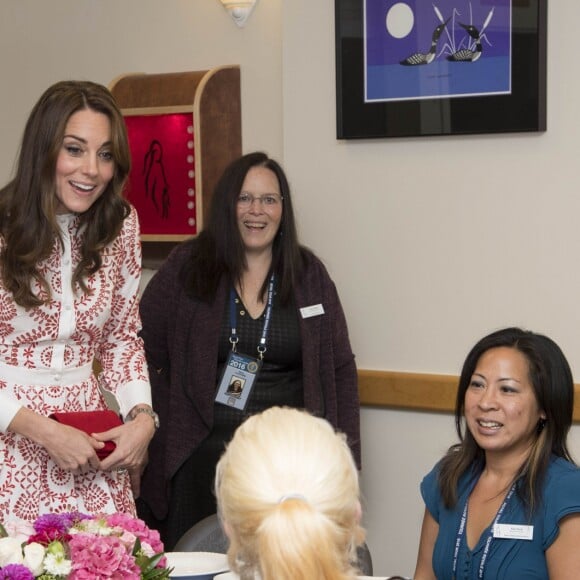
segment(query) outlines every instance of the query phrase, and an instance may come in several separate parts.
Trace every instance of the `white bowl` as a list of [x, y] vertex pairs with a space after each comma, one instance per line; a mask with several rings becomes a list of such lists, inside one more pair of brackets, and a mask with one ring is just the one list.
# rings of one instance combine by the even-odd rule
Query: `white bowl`
[[209, 552], [166, 552], [167, 562], [167, 566], [173, 568], [170, 578], [178, 580], [213, 580], [216, 575], [228, 570], [227, 556], [224, 554]]

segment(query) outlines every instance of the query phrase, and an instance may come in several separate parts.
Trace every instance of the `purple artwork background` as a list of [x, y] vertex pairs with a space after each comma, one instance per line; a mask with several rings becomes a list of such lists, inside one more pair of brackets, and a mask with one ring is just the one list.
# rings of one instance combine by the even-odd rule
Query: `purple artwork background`
[[[494, 8], [493, 18], [485, 31], [491, 45], [484, 41], [484, 52], [486, 56], [497, 57], [510, 57], [510, 28], [511, 0], [433, 0], [405, 0], [404, 4], [408, 5], [415, 15], [415, 22], [408, 36], [401, 38], [395, 38], [388, 33], [385, 25], [387, 13], [393, 5], [402, 3], [398, 0], [365, 0], [365, 28], [366, 56], [367, 66], [396, 64], [414, 52], [426, 52], [430, 47], [433, 31], [440, 22], [433, 7], [435, 5], [446, 20], [456, 9], [460, 13], [455, 15], [455, 21], [474, 25], [480, 29], [491, 9]], [[462, 37], [467, 37], [467, 32], [457, 25], [452, 31], [450, 21], [439, 42], [438, 53], [442, 44], [448, 41], [447, 33], [454, 34], [457, 44]]]

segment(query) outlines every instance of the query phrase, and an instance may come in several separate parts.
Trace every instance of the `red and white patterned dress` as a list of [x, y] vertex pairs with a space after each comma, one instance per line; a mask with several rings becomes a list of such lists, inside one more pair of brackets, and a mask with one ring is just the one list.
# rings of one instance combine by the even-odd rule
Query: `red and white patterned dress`
[[[31, 521], [43, 513], [77, 510], [86, 513], [118, 512], [136, 513], [128, 473], [115, 471], [107, 472], [94, 470], [84, 475], [77, 475], [57, 467], [44, 448], [24, 437], [7, 430], [8, 424], [22, 405], [46, 417], [54, 412], [102, 409], [107, 407], [92, 369], [94, 357], [99, 360], [103, 369], [102, 382], [114, 395], [124, 416], [136, 403], [150, 403], [150, 389], [142, 342], [139, 337], [138, 288], [141, 266], [141, 254], [137, 216], [134, 209], [126, 220], [118, 237], [103, 252], [103, 266], [88, 278], [89, 295], [71, 287], [72, 274], [80, 258], [79, 218], [74, 214], [58, 215], [64, 248], [56, 240], [51, 257], [41, 264], [40, 270], [52, 290], [51, 300], [47, 304], [27, 310], [17, 305], [0, 281], [0, 522], [23, 520]], [[0, 252], [4, 244], [0, 238]]]

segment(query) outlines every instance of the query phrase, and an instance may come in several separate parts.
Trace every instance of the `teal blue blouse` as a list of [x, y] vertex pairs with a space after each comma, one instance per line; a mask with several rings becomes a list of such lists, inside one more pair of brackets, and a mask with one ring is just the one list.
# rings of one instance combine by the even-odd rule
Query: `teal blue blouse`
[[[550, 463], [543, 488], [543, 500], [529, 521], [523, 504], [517, 494], [513, 495], [506, 506], [499, 523], [533, 525], [533, 536], [531, 540], [493, 538], [485, 561], [484, 578], [490, 580], [538, 579], [549, 580], [545, 552], [557, 537], [559, 530], [559, 521], [567, 515], [580, 512], [580, 469], [566, 460], [554, 457]], [[460, 521], [466, 502], [479, 474], [473, 473], [462, 476], [458, 486], [458, 504], [452, 509], [447, 509], [443, 504], [437, 480], [439, 464], [421, 481], [421, 492], [427, 508], [440, 527], [432, 558], [433, 569], [438, 580], [451, 580], [455, 547]], [[457, 557], [456, 580], [475, 580], [479, 578], [479, 570], [486, 541], [491, 531], [491, 526], [483, 532], [473, 551], [468, 549], [465, 533], [462, 537]]]

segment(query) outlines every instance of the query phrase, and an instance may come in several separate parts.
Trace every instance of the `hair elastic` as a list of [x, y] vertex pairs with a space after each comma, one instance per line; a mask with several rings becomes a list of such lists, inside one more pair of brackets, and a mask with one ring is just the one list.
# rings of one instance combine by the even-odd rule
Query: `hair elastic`
[[306, 497], [302, 494], [296, 493], [292, 493], [288, 494], [284, 494], [279, 498], [277, 503], [280, 504], [286, 501], [291, 499], [295, 499], [303, 501], [307, 503], [308, 503], [308, 501]]

